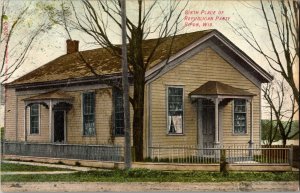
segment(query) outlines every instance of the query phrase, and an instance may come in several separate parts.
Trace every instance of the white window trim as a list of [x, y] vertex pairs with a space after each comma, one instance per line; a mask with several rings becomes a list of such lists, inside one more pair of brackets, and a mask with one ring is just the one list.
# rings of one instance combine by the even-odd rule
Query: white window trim
[[[247, 105], [248, 107], [248, 103], [246, 98], [235, 98], [234, 100], [233, 98], [232, 105], [232, 134], [236, 136], [243, 136], [248, 135], [248, 110]], [[246, 114], [245, 118], [246, 120], [245, 119], [246, 128], [245, 126], [246, 132], [244, 133], [235, 133], [234, 117], [235, 113], [234, 106], [235, 108], [235, 99], [240, 99], [245, 100], [245, 110]]]
[[[184, 120], [185, 113], [184, 96], [185, 90], [183, 85], [168, 85], [166, 86], [166, 90], [165, 94], [166, 92], [165, 98], [166, 96], [166, 134], [169, 136], [178, 136], [185, 135], [184, 132], [185, 121]], [[168, 104], [168, 89], [171, 88], [182, 88], [183, 90], [182, 100], [183, 106], [182, 124], [182, 133], [169, 133], [169, 122], [168, 115], [169, 111]]]
[[38, 106], [38, 133], [31, 133], [31, 105], [29, 108], [29, 126], [28, 130], [29, 130], [28, 132], [30, 136], [34, 136], [41, 135], [41, 105], [39, 103], [35, 103], [32, 105], [37, 104]]
[[[89, 90], [81, 92], [81, 129], [82, 127], [81, 132], [82, 137], [96, 137], [96, 94], [95, 90]], [[95, 134], [93, 135], [85, 135], [84, 132], [84, 128], [83, 124], [84, 126], [83, 120], [84, 122], [83, 106], [83, 95], [86, 93], [94, 93], [95, 97], [94, 106], [95, 109], [93, 110], [95, 110], [94, 115], [94, 126]]]

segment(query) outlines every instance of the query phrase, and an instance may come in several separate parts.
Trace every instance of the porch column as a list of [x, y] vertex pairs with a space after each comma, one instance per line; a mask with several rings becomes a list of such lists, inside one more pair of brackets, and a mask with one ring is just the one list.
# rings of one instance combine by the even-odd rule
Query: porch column
[[49, 139], [51, 144], [53, 140], [52, 133], [53, 133], [52, 130], [52, 100], [50, 100], [49, 103]]
[[252, 157], [253, 155], [253, 149], [252, 151], [253, 145], [253, 103], [252, 99], [248, 100], [250, 101], [250, 134], [249, 149], [249, 156]]
[[24, 141], [27, 142], [27, 104], [25, 104], [24, 115]]
[[250, 103], [250, 139], [249, 144], [251, 149], [253, 146], [253, 101], [251, 98]]
[[202, 119], [203, 113], [203, 109], [202, 100], [204, 99], [198, 99], [197, 102], [197, 118], [198, 124], [197, 133], [198, 137], [197, 142], [198, 147], [203, 147], [203, 136], [202, 132], [203, 128], [203, 123]]
[[219, 116], [218, 107], [219, 99], [217, 98], [216, 97], [214, 102], [215, 104], [215, 145], [219, 145], [219, 126], [218, 122], [219, 124], [219, 119], [218, 114]]

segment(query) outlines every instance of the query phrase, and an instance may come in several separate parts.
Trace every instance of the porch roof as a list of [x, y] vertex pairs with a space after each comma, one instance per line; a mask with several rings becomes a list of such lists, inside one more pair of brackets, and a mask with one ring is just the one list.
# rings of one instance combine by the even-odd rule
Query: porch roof
[[236, 88], [231, 86], [227, 84], [222, 83], [218, 81], [209, 81], [207, 82], [196, 89], [189, 94], [192, 98], [196, 98], [200, 97], [204, 95], [207, 96], [207, 95], [211, 96], [213, 95], [220, 96], [244, 96], [251, 97], [256, 95], [245, 90], [240, 88]]
[[74, 98], [70, 96], [64, 92], [60, 90], [55, 90], [45, 93], [43, 93], [38, 95], [23, 99], [24, 101], [28, 101], [43, 100], [51, 100], [49, 99], [56, 100], [71, 100]]

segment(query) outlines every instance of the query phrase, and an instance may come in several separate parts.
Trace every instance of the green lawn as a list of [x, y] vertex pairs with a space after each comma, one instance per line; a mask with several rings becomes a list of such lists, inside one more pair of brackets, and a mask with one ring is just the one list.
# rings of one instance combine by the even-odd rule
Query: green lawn
[[236, 181], [299, 181], [299, 172], [229, 172], [228, 176], [224, 176], [218, 172], [200, 172], [196, 171], [190, 172], [176, 172], [158, 171], [142, 169], [133, 169], [128, 171], [122, 170], [99, 171], [79, 172], [70, 174], [40, 175], [1, 175], [1, 182], [56, 182], [60, 181], [77, 182], [213, 182]]
[[22, 164], [6, 163], [1, 163], [1, 171], [9, 172], [24, 171], [57, 171], [70, 171], [70, 169], [57, 168], [53, 167], [39, 166], [35, 166]]

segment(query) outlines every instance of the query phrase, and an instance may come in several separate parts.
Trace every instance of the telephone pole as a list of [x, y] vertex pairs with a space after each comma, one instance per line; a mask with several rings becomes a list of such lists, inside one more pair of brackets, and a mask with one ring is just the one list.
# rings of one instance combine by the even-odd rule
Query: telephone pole
[[129, 97], [128, 90], [129, 92], [128, 73], [127, 52], [127, 44], [126, 39], [127, 35], [126, 28], [126, 0], [121, 0], [121, 9], [122, 29], [122, 78], [123, 94], [123, 98], [124, 118], [124, 122], [125, 138], [124, 147], [125, 145], [124, 155], [125, 169], [130, 169], [131, 167], [131, 140], [130, 135], [131, 137], [130, 122], [130, 116], [129, 101]]

